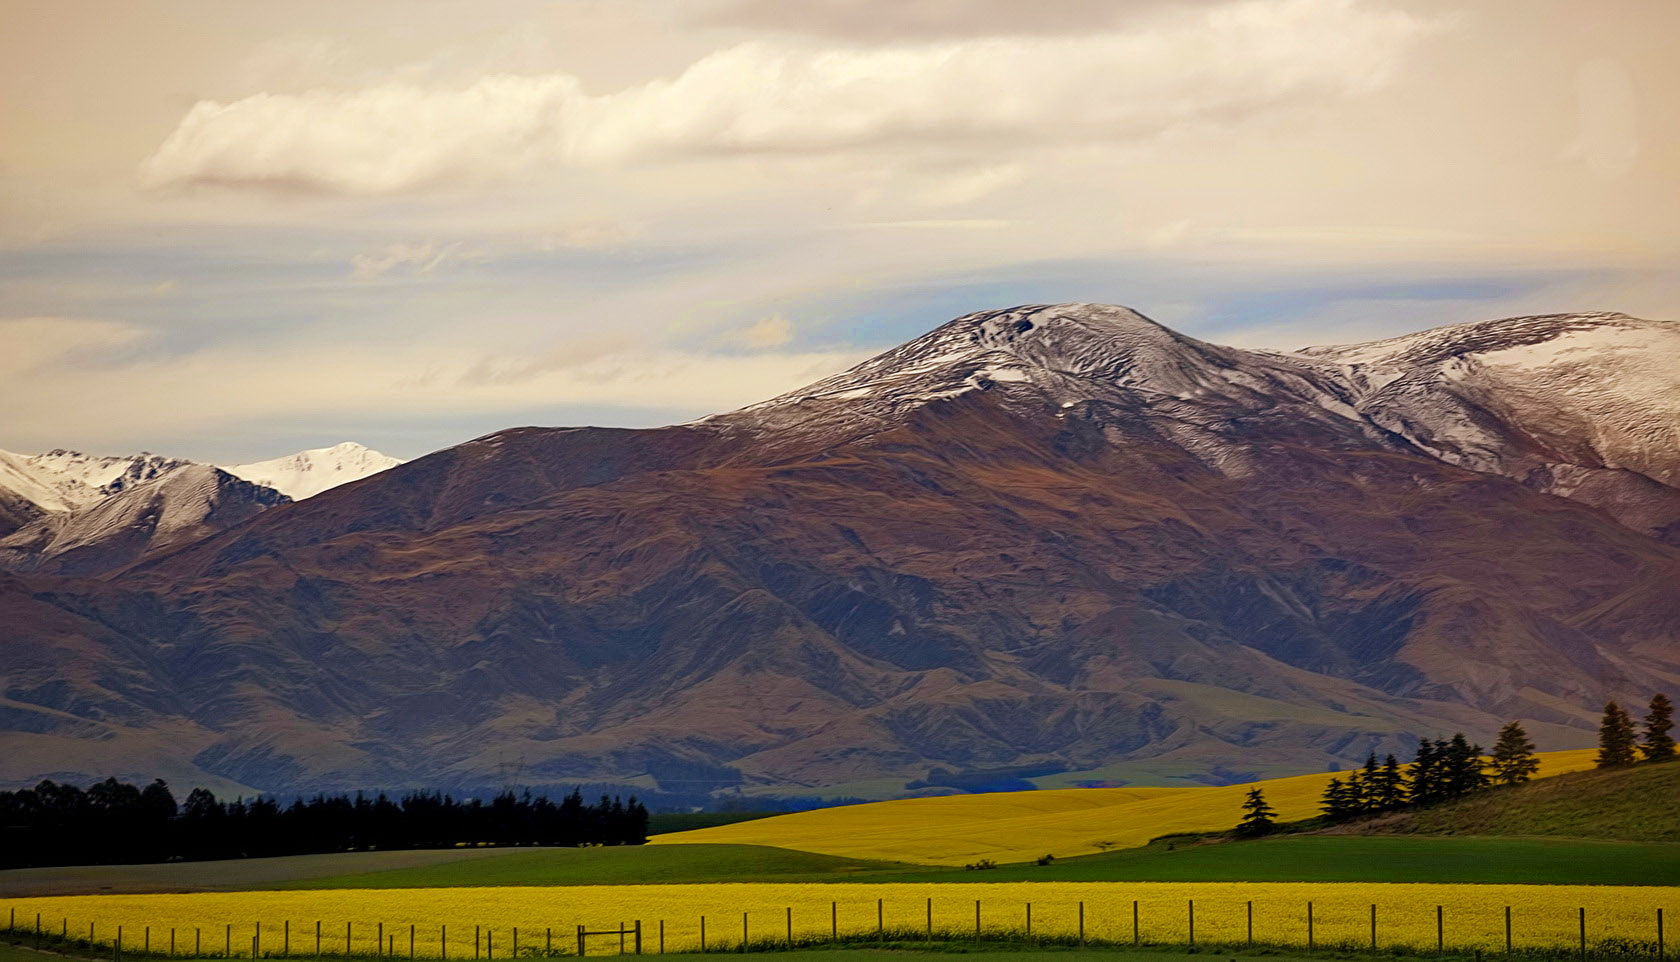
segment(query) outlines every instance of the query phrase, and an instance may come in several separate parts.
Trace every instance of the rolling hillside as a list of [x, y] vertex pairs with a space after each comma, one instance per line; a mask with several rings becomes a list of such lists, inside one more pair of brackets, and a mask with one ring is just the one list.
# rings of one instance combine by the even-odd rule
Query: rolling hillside
[[[1242, 799], [1250, 788], [1259, 786], [1285, 822], [1315, 816], [1324, 787], [1341, 773], [1318, 773], [1232, 786], [1049, 790], [919, 798], [809, 811], [653, 838], [651, 845], [710, 843], [764, 845], [863, 859], [889, 859], [939, 865], [961, 865], [985, 857], [1001, 863], [1025, 861], [1049, 853], [1059, 858], [1100, 852], [1099, 843], [1112, 843], [1111, 848], [1137, 847], [1160, 835], [1225, 829], [1235, 824]], [[1590, 750], [1542, 753], [1542, 778], [1591, 768], [1594, 752]]]

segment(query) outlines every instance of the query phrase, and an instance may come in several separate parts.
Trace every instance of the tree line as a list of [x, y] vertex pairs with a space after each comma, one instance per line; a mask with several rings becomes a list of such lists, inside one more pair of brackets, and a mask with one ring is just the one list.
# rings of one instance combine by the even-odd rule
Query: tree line
[[595, 804], [586, 803], [578, 789], [556, 802], [546, 797], [505, 791], [486, 801], [418, 791], [393, 799], [385, 794], [321, 795], [284, 804], [269, 796], [223, 802], [202, 787], [192, 791], [180, 805], [161, 778], [142, 788], [111, 778], [84, 789], [47, 780], [32, 789], [0, 793], [0, 867], [75, 864], [107, 864], [308, 854], [367, 849], [443, 848], [477, 844], [562, 846], [640, 844], [647, 840], [648, 810], [635, 798], [603, 797]]
[[[1517, 785], [1529, 781], [1540, 768], [1534, 745], [1519, 722], [1513, 721], [1502, 727], [1492, 753], [1484, 758], [1482, 746], [1470, 743], [1462, 733], [1439, 739], [1423, 739], [1412, 762], [1404, 766], [1390, 753], [1380, 763], [1373, 752], [1362, 766], [1343, 778], [1331, 779], [1322, 797], [1320, 809], [1325, 820], [1337, 821], [1447, 801], [1492, 787]], [[1631, 716], [1614, 701], [1606, 704], [1600, 727], [1596, 764], [1600, 769], [1674, 761], [1679, 756], [1673, 736], [1673, 704], [1660, 692], [1650, 700], [1641, 731]], [[1276, 812], [1265, 800], [1261, 788], [1250, 789], [1241, 807], [1243, 813], [1236, 834], [1251, 837], [1267, 834], [1276, 827]]]

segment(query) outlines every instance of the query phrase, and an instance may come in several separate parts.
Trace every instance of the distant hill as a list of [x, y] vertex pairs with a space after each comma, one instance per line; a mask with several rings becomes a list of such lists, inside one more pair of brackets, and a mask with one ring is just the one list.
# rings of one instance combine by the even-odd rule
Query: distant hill
[[[1230, 786], [1099, 788], [1008, 792], [906, 799], [808, 811], [654, 837], [653, 845], [702, 843], [770, 846], [861, 859], [886, 859], [936, 865], [961, 865], [985, 858], [1001, 863], [1028, 861], [1049, 852], [1061, 859], [1104, 851], [1138, 848], [1163, 835], [1223, 832], [1235, 826], [1241, 814], [1240, 806], [1248, 790], [1258, 786], [1284, 822], [1315, 818], [1324, 789], [1338, 773], [1317, 773]], [[1542, 782], [1593, 765], [1592, 749], [1540, 754]]]
[[1424, 809], [1399, 813], [1332, 829], [1333, 834], [1393, 835], [1400, 834], [1478, 836], [1538, 836], [1641, 841], [1680, 841], [1680, 763], [1620, 769], [1578, 771], [1508, 789], [1498, 789]]
[[[1529, 316], [1457, 325], [1386, 341], [1290, 353], [1226, 347], [1178, 334], [1125, 307], [1042, 303], [966, 315], [841, 373], [745, 409], [664, 428], [510, 428], [338, 486], [91, 580], [28, 570], [0, 580], [0, 677], [5, 677], [4, 735], [0, 785], [189, 770], [276, 792], [509, 783], [547, 790], [593, 781], [694, 795], [892, 796], [1058, 776], [1076, 784], [1138, 786], [1138, 764], [1191, 781], [1241, 783], [1273, 772], [1343, 772], [1372, 753], [1410, 756], [1420, 738], [1461, 731], [1485, 745], [1514, 718], [1547, 750], [1588, 746], [1606, 699], [1637, 703], [1680, 684], [1680, 333], [1680, 323], [1601, 313]], [[329, 451], [257, 474], [300, 484], [340, 458]]]

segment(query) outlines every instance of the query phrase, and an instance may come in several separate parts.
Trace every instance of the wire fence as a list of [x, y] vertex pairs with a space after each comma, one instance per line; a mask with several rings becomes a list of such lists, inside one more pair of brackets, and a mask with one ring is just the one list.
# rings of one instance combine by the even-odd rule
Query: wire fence
[[828, 945], [989, 942], [1053, 945], [1250, 948], [1407, 954], [1448, 953], [1560, 959], [1668, 959], [1665, 909], [1589, 912], [1587, 908], [1368, 903], [1234, 899], [1185, 899], [1175, 905], [1159, 899], [1042, 902], [927, 898], [914, 900], [830, 901], [823, 913], [808, 901], [801, 905], [663, 918], [572, 921], [543, 926], [291, 920], [202, 925], [113, 923], [7, 910], [7, 941], [43, 949], [122, 958], [484, 960], [586, 955], [767, 951]]

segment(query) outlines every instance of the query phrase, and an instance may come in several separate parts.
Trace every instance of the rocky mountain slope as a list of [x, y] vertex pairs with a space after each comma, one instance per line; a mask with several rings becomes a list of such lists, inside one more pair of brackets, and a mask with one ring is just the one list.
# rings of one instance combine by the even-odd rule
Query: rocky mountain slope
[[[1323, 769], [1459, 728], [1486, 740], [1502, 720], [1520, 716], [1547, 749], [1587, 744], [1598, 704], [1680, 684], [1680, 555], [1663, 521], [1673, 453], [1643, 417], [1678, 395], [1656, 357], [1675, 325], [1600, 314], [1526, 318], [1441, 329], [1413, 340], [1291, 353], [1243, 351], [1186, 338], [1121, 307], [1059, 304], [971, 314], [837, 376], [745, 410], [657, 430], [517, 428], [478, 439], [262, 515], [91, 584], [30, 577], [0, 584], [0, 619], [19, 643], [0, 647], [0, 707], [20, 749], [0, 761], [4, 781], [40, 776], [49, 757], [93, 774], [145, 772], [133, 747], [167, 729], [153, 754], [212, 775], [266, 788], [485, 783], [515, 763], [525, 783], [646, 777], [667, 789], [877, 790], [944, 771], [1084, 771], [1149, 757], [1229, 780], [1259, 769]], [[1647, 395], [1584, 392], [1556, 362], [1527, 380], [1486, 345], [1513, 342], [1600, 370], [1647, 370]], [[1570, 441], [1574, 410], [1592, 410], [1592, 434]], [[1575, 468], [1607, 484], [1553, 484]], [[1631, 501], [1632, 473], [1658, 486]]]
[[129, 565], [150, 552], [191, 541], [244, 521], [269, 506], [310, 496], [402, 462], [348, 441], [333, 447], [301, 452], [284, 458], [223, 469], [145, 452], [131, 456], [95, 456], [61, 449], [33, 456], [0, 451], [0, 568], [58, 574], [101, 575]]

